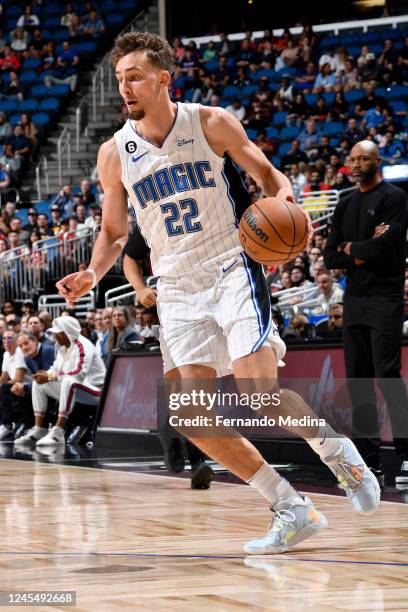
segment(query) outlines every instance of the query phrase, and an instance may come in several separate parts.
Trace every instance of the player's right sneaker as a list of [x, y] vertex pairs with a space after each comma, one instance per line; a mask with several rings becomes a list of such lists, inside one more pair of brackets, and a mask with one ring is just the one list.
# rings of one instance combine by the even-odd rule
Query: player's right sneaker
[[268, 532], [264, 538], [250, 541], [244, 547], [245, 552], [251, 554], [260, 555], [275, 554], [285, 552], [295, 545], [318, 532], [327, 526], [327, 520], [323, 514], [316, 510], [310, 499], [299, 495], [295, 498], [279, 500], [272, 508], [274, 515]]
[[350, 500], [355, 510], [361, 514], [371, 514], [378, 508], [380, 501], [381, 490], [377, 479], [374, 473], [368, 468], [353, 442], [347, 438], [341, 438], [340, 449], [335, 455], [321, 460], [330, 468], [339, 482], [339, 486], [343, 489]]
[[15, 441], [15, 446], [23, 445], [33, 445], [37, 443], [36, 442], [48, 434], [48, 430], [45, 428], [34, 426], [27, 433], [16, 440]]

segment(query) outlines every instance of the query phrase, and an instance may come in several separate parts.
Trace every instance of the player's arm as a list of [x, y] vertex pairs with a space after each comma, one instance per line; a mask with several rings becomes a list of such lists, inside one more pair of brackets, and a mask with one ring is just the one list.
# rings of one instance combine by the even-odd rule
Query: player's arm
[[125, 190], [121, 181], [121, 169], [120, 158], [113, 138], [101, 146], [98, 156], [98, 173], [104, 192], [104, 198], [101, 230], [95, 243], [89, 268], [95, 273], [87, 271], [70, 274], [57, 283], [58, 292], [65, 297], [71, 307], [78, 298], [88, 293], [92, 288], [106, 273], [112, 266], [121, 252], [126, 242], [128, 233], [127, 198]]
[[200, 116], [202, 127], [207, 140], [213, 151], [221, 157], [227, 155], [253, 178], [267, 196], [274, 196], [295, 202], [292, 186], [288, 178], [271, 164], [262, 151], [253, 143], [249, 140], [243, 126], [234, 116], [220, 108], [200, 107]]
[[145, 284], [140, 264], [138, 261], [125, 254], [123, 264], [124, 273], [128, 281], [135, 290], [137, 302], [148, 308], [153, 307], [156, 303], [156, 291]]

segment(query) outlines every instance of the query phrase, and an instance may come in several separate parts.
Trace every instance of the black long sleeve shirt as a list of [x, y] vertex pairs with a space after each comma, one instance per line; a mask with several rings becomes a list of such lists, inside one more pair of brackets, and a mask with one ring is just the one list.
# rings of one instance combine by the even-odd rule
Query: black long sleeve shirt
[[[356, 190], [342, 198], [335, 209], [324, 255], [324, 261], [327, 268], [345, 268], [347, 272], [346, 294], [356, 296], [386, 295], [393, 296], [402, 296], [405, 276], [406, 240], [408, 221], [408, 198], [406, 193], [397, 187], [383, 181], [367, 193]], [[383, 222], [391, 227], [380, 238], [373, 238], [375, 227]], [[352, 242], [350, 255], [338, 251], [337, 247], [343, 241]], [[354, 264], [354, 258], [362, 259], [366, 262], [361, 265]]]

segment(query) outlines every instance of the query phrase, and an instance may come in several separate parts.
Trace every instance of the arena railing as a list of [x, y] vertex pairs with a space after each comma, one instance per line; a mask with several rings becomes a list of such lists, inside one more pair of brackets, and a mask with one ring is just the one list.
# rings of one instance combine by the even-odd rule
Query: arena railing
[[80, 149], [80, 138], [82, 134], [87, 135], [87, 127], [89, 122], [88, 103], [86, 97], [83, 97], [76, 110], [75, 119], [76, 117], [76, 123], [75, 146], [75, 151], [78, 153]]
[[90, 228], [86, 228], [73, 232], [67, 232], [61, 236], [51, 236], [34, 243], [31, 252], [28, 246], [23, 246], [8, 250], [0, 255], [0, 300], [2, 304], [7, 298], [18, 302], [33, 297], [33, 293], [38, 294], [44, 291], [49, 283], [77, 270], [81, 262], [89, 262], [96, 237], [96, 231]]
[[[65, 299], [56, 294], [52, 294], [48, 295], [43, 295], [39, 297], [38, 306], [38, 310], [46, 310], [54, 318], [58, 317], [63, 310], [67, 307]], [[85, 317], [88, 310], [95, 307], [95, 293], [92, 291], [81, 297], [75, 305], [73, 309], [77, 317]]]
[[[383, 26], [394, 29], [398, 28], [401, 24], [408, 24], [408, 14], [400, 16], [386, 17], [372, 19], [338, 22], [334, 22], [322, 24], [313, 24], [313, 31], [316, 33], [332, 33], [337, 36], [340, 32], [361, 30], [363, 34], [370, 29], [376, 29]], [[187, 44], [191, 40], [195, 41], [197, 45], [205, 44], [211, 41], [220, 42], [220, 35], [206, 35], [198, 37], [182, 37], [183, 44]], [[228, 39], [232, 41], [237, 41], [242, 40], [246, 37], [243, 31], [238, 33], [233, 33], [228, 35]], [[303, 30], [302, 26], [289, 27], [291, 34], [297, 36], [301, 34]], [[262, 31], [256, 31], [252, 33], [252, 39], [263, 38], [266, 32]], [[284, 28], [277, 28], [272, 30], [273, 35], [277, 37], [281, 36], [284, 32]]]
[[58, 172], [59, 184], [62, 185], [64, 173], [63, 168], [71, 168], [71, 135], [69, 130], [66, 126], [62, 131], [58, 139], [57, 144], [58, 168]]
[[[113, 307], [117, 305], [122, 303], [122, 300], [129, 298], [136, 297], [136, 292], [132, 288], [132, 284], [125, 284], [106, 291], [105, 296], [105, 307]], [[145, 277], [145, 283], [147, 287], [155, 288], [157, 284], [158, 277], [155, 276]]]
[[340, 193], [338, 190], [321, 190], [323, 191], [302, 192], [298, 199], [298, 203], [302, 208], [308, 212], [312, 220], [312, 224], [316, 233], [320, 232], [328, 227], [328, 221], [332, 216], [335, 209], [339, 201]]
[[49, 181], [48, 164], [46, 155], [42, 155], [35, 169], [36, 181], [37, 194], [37, 198], [39, 201], [42, 199], [43, 191], [43, 184], [44, 182], [45, 189], [44, 193], [48, 196], [49, 192]]

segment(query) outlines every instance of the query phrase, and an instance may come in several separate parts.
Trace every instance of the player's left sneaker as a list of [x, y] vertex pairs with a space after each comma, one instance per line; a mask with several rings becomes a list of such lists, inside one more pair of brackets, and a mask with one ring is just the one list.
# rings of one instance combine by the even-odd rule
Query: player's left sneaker
[[377, 479], [373, 472], [368, 468], [353, 442], [347, 438], [341, 438], [340, 449], [335, 455], [321, 460], [330, 468], [339, 482], [339, 486], [343, 489], [350, 500], [355, 510], [361, 514], [371, 514], [378, 508], [380, 501], [381, 490]]
[[248, 542], [244, 547], [245, 552], [251, 554], [260, 555], [275, 554], [285, 552], [295, 545], [318, 532], [327, 526], [327, 521], [324, 515], [318, 511], [316, 509], [309, 498], [298, 495], [295, 498], [280, 500], [273, 506], [272, 510], [274, 514], [269, 530], [264, 538]]
[[65, 444], [65, 432], [63, 428], [57, 426], [53, 426], [49, 431], [49, 432], [36, 443], [36, 447], [49, 446], [54, 446], [62, 444]]

